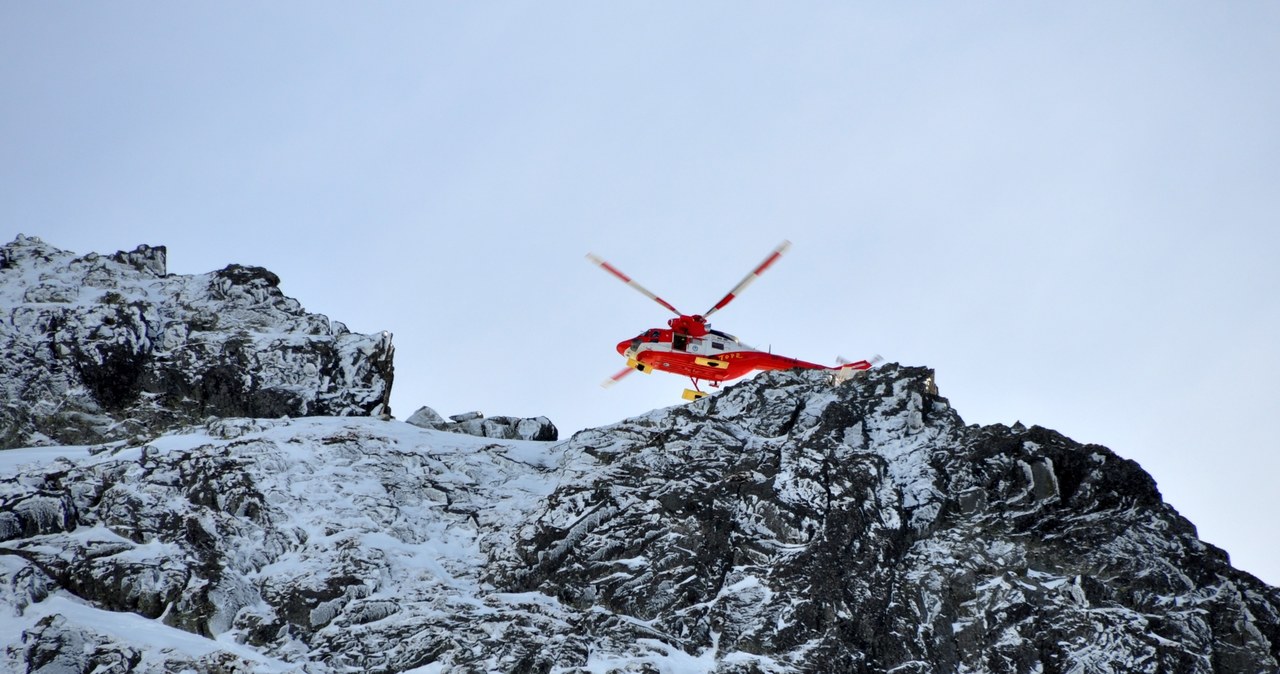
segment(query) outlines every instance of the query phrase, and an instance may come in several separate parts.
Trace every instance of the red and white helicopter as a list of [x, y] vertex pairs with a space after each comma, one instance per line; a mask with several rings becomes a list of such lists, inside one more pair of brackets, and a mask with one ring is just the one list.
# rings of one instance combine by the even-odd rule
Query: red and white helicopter
[[727, 305], [777, 260], [791, 245], [785, 241], [717, 303], [702, 315], [689, 315], [683, 313], [598, 256], [588, 253], [587, 259], [678, 316], [668, 321], [668, 329], [654, 328], [617, 344], [617, 351], [628, 359], [626, 368], [604, 382], [605, 386], [612, 385], [634, 371], [648, 373], [657, 370], [690, 377], [695, 388], [684, 390], [683, 397], [687, 400], [695, 400], [706, 396], [699, 386], [699, 381], [708, 381], [712, 387], [718, 387], [721, 382], [738, 378], [757, 370], [773, 370], [797, 368], [833, 370], [838, 380], [846, 380], [858, 371], [869, 369], [878, 358], [827, 366], [761, 351], [743, 344], [734, 336], [711, 328], [706, 319]]

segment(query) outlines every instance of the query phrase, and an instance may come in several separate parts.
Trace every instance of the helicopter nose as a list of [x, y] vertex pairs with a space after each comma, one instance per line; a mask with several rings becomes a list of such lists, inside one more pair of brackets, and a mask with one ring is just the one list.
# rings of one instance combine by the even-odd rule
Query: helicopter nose
[[618, 343], [616, 348], [620, 355], [625, 355], [626, 351], [631, 347], [632, 340], [625, 340]]

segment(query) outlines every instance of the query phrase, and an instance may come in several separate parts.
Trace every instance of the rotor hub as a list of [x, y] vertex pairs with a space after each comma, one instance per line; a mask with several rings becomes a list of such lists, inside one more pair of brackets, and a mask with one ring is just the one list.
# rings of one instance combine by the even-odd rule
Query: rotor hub
[[668, 324], [675, 332], [693, 337], [701, 337], [707, 334], [710, 326], [703, 315], [681, 315], [680, 317], [669, 319]]

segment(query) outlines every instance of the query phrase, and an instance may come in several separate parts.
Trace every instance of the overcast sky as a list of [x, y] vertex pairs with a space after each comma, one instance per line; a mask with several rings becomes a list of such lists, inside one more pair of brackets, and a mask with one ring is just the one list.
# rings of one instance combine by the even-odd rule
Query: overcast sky
[[1274, 426], [1279, 406], [1280, 6], [1273, 2], [984, 3], [299, 3], [0, 2], [0, 236], [23, 233], [83, 254], [166, 244], [171, 273], [203, 273], [233, 262], [265, 266], [281, 276], [284, 293], [360, 332], [392, 331], [397, 347], [393, 408], [402, 419], [418, 408], [551, 417], [563, 434], [678, 403], [685, 379], [635, 375], [607, 392], [598, 383], [624, 365], [612, 345], [670, 317], [663, 309], [585, 262], [594, 250], [686, 312], [704, 312], [784, 238], [792, 251], [712, 323], [754, 345], [808, 360], [870, 357], [935, 368], [940, 389], [969, 423], [1037, 423], [1136, 460], [1155, 477], [1165, 498], [1245, 570], [1280, 585], [1280, 462]]

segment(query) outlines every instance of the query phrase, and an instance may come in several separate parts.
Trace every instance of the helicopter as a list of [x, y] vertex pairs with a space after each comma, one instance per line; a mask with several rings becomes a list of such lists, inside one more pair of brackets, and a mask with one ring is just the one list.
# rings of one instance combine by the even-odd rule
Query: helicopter
[[635, 371], [649, 374], [656, 370], [689, 377], [694, 389], [685, 389], [682, 396], [685, 400], [696, 400], [708, 396], [699, 385], [700, 381], [708, 382], [710, 387], [718, 387], [723, 382], [736, 379], [757, 370], [763, 371], [798, 368], [832, 370], [837, 381], [845, 381], [860, 371], [870, 369], [879, 358], [828, 366], [762, 351], [748, 346], [729, 333], [713, 329], [706, 319], [730, 303], [783, 255], [790, 246], [790, 241], [783, 241], [727, 294], [703, 314], [685, 314], [606, 261], [592, 253], [586, 255], [589, 261], [676, 315], [668, 321], [668, 327], [648, 329], [635, 337], [619, 342], [616, 347], [619, 354], [627, 358], [627, 367], [603, 382], [602, 386], [609, 387]]

